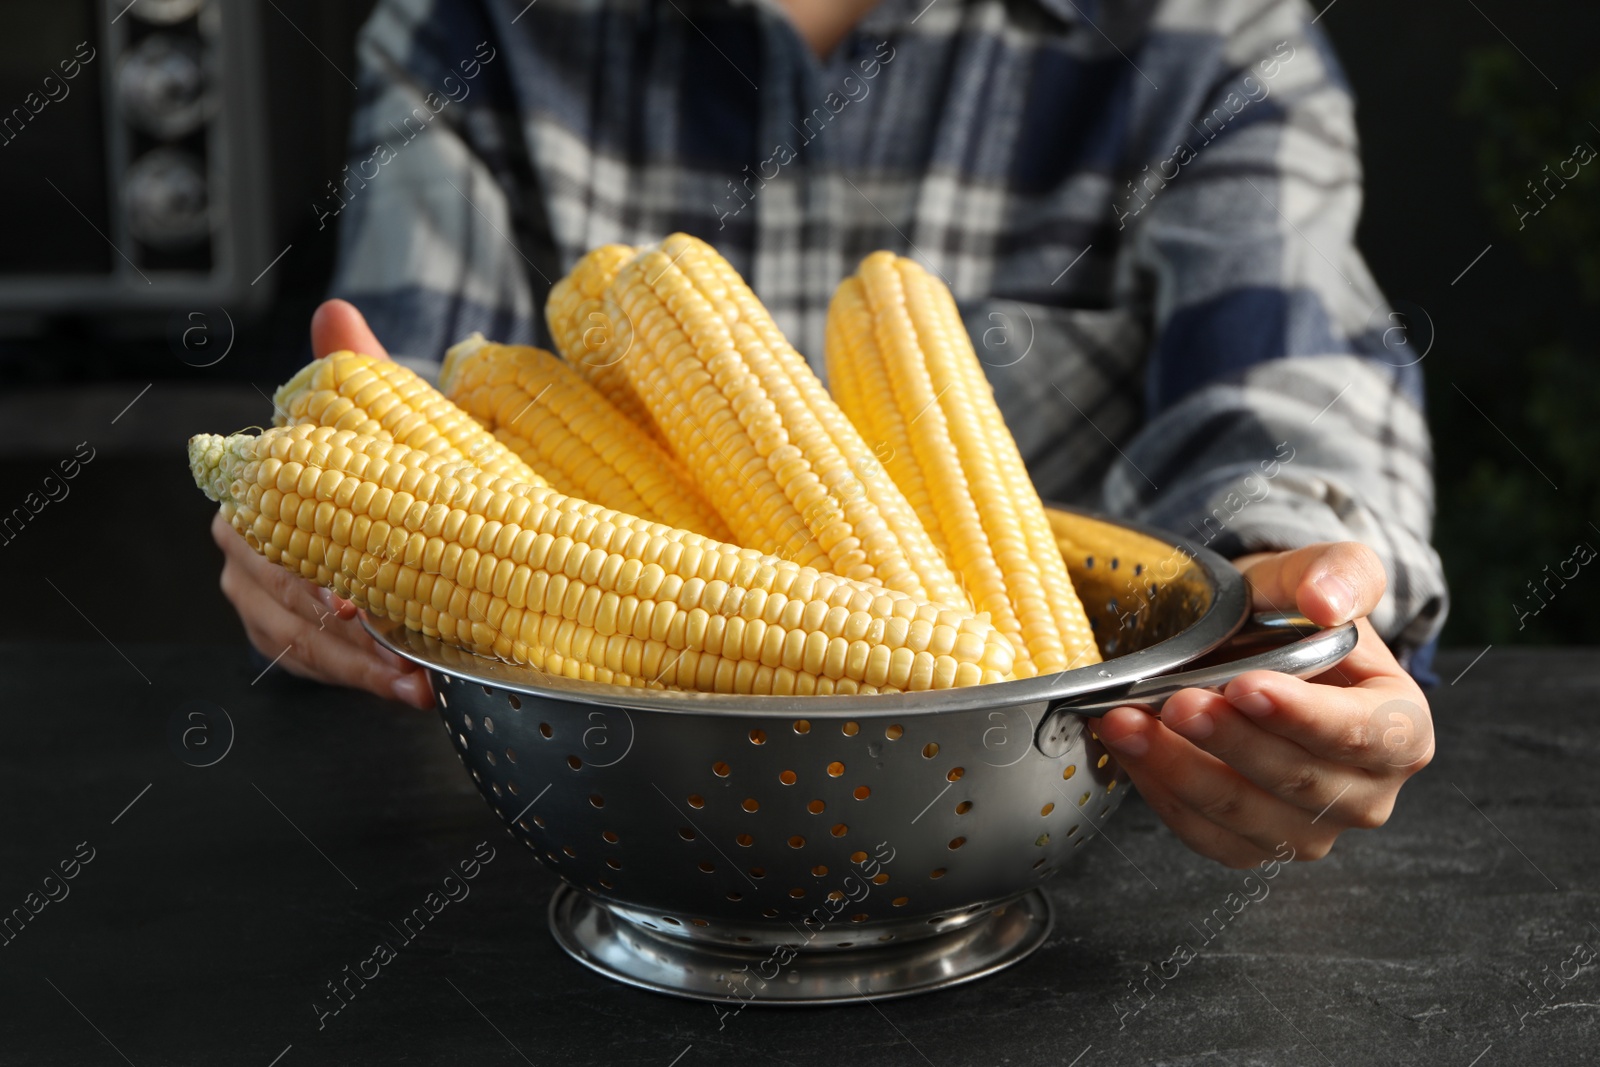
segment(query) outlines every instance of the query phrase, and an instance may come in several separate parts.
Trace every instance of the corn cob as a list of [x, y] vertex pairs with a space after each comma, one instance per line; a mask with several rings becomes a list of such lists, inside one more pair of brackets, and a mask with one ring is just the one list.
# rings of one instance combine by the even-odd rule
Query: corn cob
[[441, 373], [441, 388], [533, 469], [540, 470], [555, 490], [654, 522], [690, 530], [723, 542], [733, 536], [672, 457], [620, 413], [567, 363], [539, 348], [492, 344], [476, 333], [448, 350]]
[[553, 286], [547, 299], [545, 314], [556, 348], [579, 373], [630, 420], [663, 445], [665, 438], [630, 382], [621, 363], [627, 354], [630, 334], [613, 309], [608, 310], [604, 301], [607, 289], [624, 264], [637, 255], [638, 249], [621, 243], [598, 246], [580, 259], [572, 271]]
[[967, 606], [959, 583], [892, 480], [882, 475], [873, 453], [741, 279], [708, 244], [677, 233], [622, 267], [609, 293], [632, 332], [630, 353], [622, 365], [672, 447], [741, 543], [850, 578], [871, 581], [930, 602]]
[[276, 425], [308, 423], [385, 437], [425, 452], [468, 461], [483, 471], [541, 485], [547, 483], [512, 451], [415, 373], [393, 361], [342, 350], [309, 363], [277, 390], [274, 399]]
[[1000, 413], [949, 290], [914, 262], [882, 251], [865, 258], [856, 274], [842, 282], [830, 306], [826, 351], [828, 371], [847, 414], [897, 449], [888, 469], [961, 576], [974, 604], [1015, 644], [1019, 677], [1100, 661], [1099, 654], [1042, 505]]
[[667, 686], [729, 692], [817, 694], [921, 690], [1001, 680], [1011, 672], [1014, 649], [985, 619], [639, 519], [543, 488], [489, 475], [462, 462], [349, 431], [300, 424], [252, 435], [197, 435], [189, 443], [191, 473], [237, 531], [266, 558], [333, 589], [368, 611], [461, 646], [571, 677], [640, 686]]

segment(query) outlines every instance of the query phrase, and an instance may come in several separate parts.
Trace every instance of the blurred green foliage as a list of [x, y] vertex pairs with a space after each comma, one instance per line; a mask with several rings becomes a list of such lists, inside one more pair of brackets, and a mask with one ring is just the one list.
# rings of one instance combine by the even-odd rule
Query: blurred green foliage
[[[1438, 448], [1439, 507], [1435, 538], [1450, 577], [1454, 608], [1443, 639], [1450, 645], [1521, 643], [1600, 643], [1600, 558], [1573, 573], [1574, 548], [1582, 543], [1600, 551], [1600, 370], [1593, 331], [1600, 298], [1600, 158], [1593, 158], [1571, 177], [1576, 158], [1600, 150], [1600, 74], [1555, 93], [1511, 48], [1497, 47], [1469, 54], [1458, 107], [1476, 131], [1477, 184], [1500, 245], [1522, 259], [1526, 269], [1549, 282], [1538, 286], [1538, 305], [1525, 308], [1523, 332], [1510, 350], [1462, 352], [1460, 364], [1429, 379], [1430, 405]], [[1498, 436], [1457, 392], [1453, 377], [1521, 452], [1496, 446]]]

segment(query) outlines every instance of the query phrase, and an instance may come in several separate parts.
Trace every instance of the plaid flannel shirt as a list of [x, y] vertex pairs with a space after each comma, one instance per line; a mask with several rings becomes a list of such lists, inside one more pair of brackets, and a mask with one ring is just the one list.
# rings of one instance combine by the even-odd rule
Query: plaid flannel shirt
[[1390, 587], [1372, 622], [1408, 664], [1443, 625], [1448, 593], [1430, 537], [1434, 492], [1418, 361], [1353, 244], [1361, 180], [1349, 86], [1303, 0], [881, 0], [825, 62], [814, 56], [770, 0], [380, 0], [359, 41], [360, 85], [348, 164], [312, 211], [341, 232], [335, 293], [357, 304], [392, 350], [430, 360], [472, 329], [507, 342], [549, 344], [541, 309], [550, 284], [600, 242], [650, 243], [677, 229], [711, 240], [746, 278], [820, 374], [826, 306], [834, 288], [865, 254], [882, 247], [916, 258], [951, 284], [1003, 411], [1043, 495], [1166, 527], [1230, 555], [1338, 539], [1367, 542], [1386, 563]]

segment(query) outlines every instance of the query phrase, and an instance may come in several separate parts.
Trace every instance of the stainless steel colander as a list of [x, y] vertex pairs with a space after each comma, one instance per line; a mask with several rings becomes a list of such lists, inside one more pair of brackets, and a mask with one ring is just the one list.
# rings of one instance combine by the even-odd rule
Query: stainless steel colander
[[[910, 994], [974, 979], [1022, 959], [1045, 939], [1054, 920], [1039, 886], [1092, 839], [1126, 793], [1126, 777], [1090, 731], [1088, 718], [1125, 703], [1155, 708], [1179, 687], [1218, 687], [1246, 669], [1273, 669], [1306, 676], [1328, 668], [1355, 647], [1355, 628], [1347, 624], [1243, 660], [1172, 674], [1249, 631], [1244, 580], [1221, 556], [1177, 538], [1078, 511], [1052, 508], [1052, 523], [1107, 662], [1050, 676], [933, 693], [865, 696], [761, 697], [640, 690], [576, 681], [466, 653], [384, 620], [367, 623], [380, 642], [431, 671], [445, 728], [497, 817], [564, 882], [550, 902], [551, 931], [567, 953], [597, 971], [629, 984], [729, 1005], [825, 1003]], [[1256, 616], [1257, 630], [1316, 629], [1290, 616]]]

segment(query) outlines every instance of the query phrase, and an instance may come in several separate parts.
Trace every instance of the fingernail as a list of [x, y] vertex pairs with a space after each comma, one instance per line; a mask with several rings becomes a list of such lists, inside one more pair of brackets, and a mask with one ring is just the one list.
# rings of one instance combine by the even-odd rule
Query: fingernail
[[1119, 752], [1129, 757], [1138, 758], [1143, 756], [1148, 752], [1150, 744], [1143, 728], [1115, 739], [1107, 737], [1103, 739], [1104, 743]]
[[414, 706], [422, 704], [430, 695], [427, 689], [423, 675], [419, 671], [403, 675], [395, 680], [392, 686], [393, 695], [397, 699]]
[[1261, 718], [1273, 712], [1273, 704], [1270, 698], [1258, 691], [1252, 691], [1229, 697], [1229, 702], [1241, 712], [1253, 718]]
[[1166, 724], [1176, 732], [1183, 736], [1192, 740], [1201, 740], [1207, 738], [1214, 732], [1215, 724], [1213, 719], [1207, 712], [1199, 711], [1188, 717], [1179, 721], [1170, 721]]
[[1325, 574], [1314, 580], [1313, 585], [1321, 593], [1339, 621], [1346, 621], [1353, 614], [1356, 598], [1355, 590], [1350, 583], [1334, 574]]

